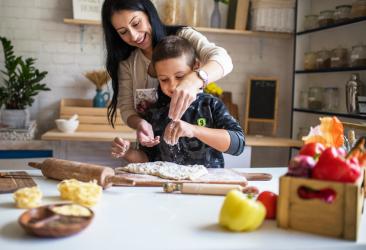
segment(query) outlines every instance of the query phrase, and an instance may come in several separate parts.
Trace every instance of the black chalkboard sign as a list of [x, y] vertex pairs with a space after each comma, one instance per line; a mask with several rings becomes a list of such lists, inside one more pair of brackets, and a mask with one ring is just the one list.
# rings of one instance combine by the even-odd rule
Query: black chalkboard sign
[[276, 80], [253, 80], [249, 83], [251, 84], [250, 88], [249, 113], [249, 118], [270, 119], [274, 119], [275, 111], [276, 87]]
[[245, 123], [245, 129], [248, 134], [248, 123], [252, 121], [253, 122], [260, 122], [273, 123], [273, 133], [275, 133], [276, 124], [277, 120], [277, 111], [278, 81], [276, 78], [262, 77], [250, 77], [248, 83], [248, 87], [246, 104]]

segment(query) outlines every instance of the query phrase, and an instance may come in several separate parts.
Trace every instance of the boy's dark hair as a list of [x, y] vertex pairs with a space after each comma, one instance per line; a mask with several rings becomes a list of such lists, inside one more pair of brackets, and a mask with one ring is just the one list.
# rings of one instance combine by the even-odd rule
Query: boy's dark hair
[[192, 45], [189, 41], [181, 37], [175, 35], [171, 35], [162, 39], [156, 46], [153, 51], [152, 58], [152, 64], [154, 67], [157, 62], [168, 59], [175, 58], [179, 57], [183, 55], [186, 57], [186, 61], [187, 65], [193, 68], [195, 64], [196, 60], [196, 55], [195, 50]]

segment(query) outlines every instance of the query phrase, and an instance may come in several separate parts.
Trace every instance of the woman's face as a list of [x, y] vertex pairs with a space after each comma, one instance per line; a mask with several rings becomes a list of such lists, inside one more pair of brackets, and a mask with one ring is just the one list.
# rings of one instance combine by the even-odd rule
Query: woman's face
[[111, 22], [113, 26], [124, 42], [125, 42], [131, 46], [137, 47], [144, 51], [152, 50], [152, 29], [148, 17], [145, 13], [141, 11], [125, 10], [121, 10], [113, 14], [111, 18]]
[[171, 97], [174, 91], [181, 81], [183, 77], [192, 71], [190, 67], [187, 63], [186, 57], [183, 55], [177, 58], [172, 58], [156, 62], [155, 65], [155, 70], [163, 93], [168, 96]]

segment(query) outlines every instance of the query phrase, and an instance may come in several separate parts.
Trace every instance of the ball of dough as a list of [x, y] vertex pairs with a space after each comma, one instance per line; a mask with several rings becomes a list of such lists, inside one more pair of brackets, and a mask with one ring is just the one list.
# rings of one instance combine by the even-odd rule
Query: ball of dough
[[101, 196], [102, 192], [102, 187], [98, 186], [96, 181], [88, 182], [83, 182], [73, 179], [65, 180], [58, 184], [58, 188], [60, 195], [62, 199], [69, 200], [73, 202], [81, 205], [90, 207], [95, 205], [99, 200]]
[[17, 207], [20, 208], [33, 208], [39, 206], [42, 198], [42, 193], [38, 186], [33, 186], [35, 187], [26, 188], [22, 188], [13, 193], [13, 197]]

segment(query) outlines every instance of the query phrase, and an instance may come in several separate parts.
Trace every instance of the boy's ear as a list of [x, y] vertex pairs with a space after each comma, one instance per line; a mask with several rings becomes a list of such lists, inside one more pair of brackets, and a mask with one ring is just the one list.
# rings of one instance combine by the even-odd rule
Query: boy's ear
[[193, 70], [196, 70], [200, 68], [200, 62], [196, 57], [195, 62], [193, 68]]

